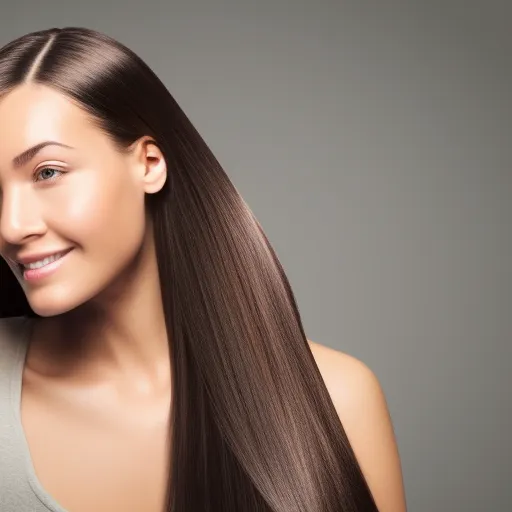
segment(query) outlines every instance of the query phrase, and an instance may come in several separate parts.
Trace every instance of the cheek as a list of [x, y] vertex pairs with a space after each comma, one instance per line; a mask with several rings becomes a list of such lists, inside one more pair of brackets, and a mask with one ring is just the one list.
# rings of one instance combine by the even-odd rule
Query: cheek
[[72, 199], [67, 201], [64, 219], [70, 230], [69, 238], [79, 245], [86, 254], [107, 254], [109, 259], [121, 256], [125, 252], [131, 250], [142, 241], [144, 230], [144, 194], [121, 172], [101, 177], [109, 179], [98, 179], [96, 174], [76, 182], [77, 188], [72, 195]]

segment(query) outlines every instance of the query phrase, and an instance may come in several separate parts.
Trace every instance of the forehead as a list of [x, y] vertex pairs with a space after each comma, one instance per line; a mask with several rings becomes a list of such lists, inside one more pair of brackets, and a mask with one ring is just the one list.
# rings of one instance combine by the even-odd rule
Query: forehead
[[83, 142], [95, 137], [98, 131], [93, 125], [85, 112], [72, 102], [70, 98], [51, 88], [37, 84], [31, 84], [18, 87], [0, 98], [0, 161], [4, 162], [8, 158], [44, 140], [56, 140], [73, 146], [79, 141]]

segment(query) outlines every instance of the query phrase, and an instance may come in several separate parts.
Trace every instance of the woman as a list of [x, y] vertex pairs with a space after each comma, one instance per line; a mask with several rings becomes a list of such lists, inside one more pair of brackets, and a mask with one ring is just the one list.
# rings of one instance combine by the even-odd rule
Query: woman
[[5, 511], [243, 511], [306, 512], [362, 511], [399, 512], [405, 510], [399, 459], [383, 393], [373, 373], [359, 360], [307, 340], [288, 280], [260, 225], [206, 145], [160, 80], [135, 53], [103, 34], [79, 27], [32, 32], [0, 49], [0, 194], [1, 311], [0, 334], [0, 399], [1, 427], [0, 510]]

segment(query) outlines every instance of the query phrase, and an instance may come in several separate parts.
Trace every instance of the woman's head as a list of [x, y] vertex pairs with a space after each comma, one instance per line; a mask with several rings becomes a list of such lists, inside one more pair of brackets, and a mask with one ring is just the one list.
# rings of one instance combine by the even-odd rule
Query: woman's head
[[[0, 271], [3, 287], [7, 281], [17, 304], [27, 300], [32, 310], [40, 316], [55, 315], [69, 310], [93, 298], [97, 298], [112, 285], [126, 282], [126, 273], [133, 273], [153, 250], [152, 220], [167, 203], [169, 163], [179, 166], [186, 153], [176, 134], [187, 132], [187, 120], [162, 83], [143, 61], [123, 45], [103, 34], [83, 28], [45, 30], [26, 35], [6, 45], [0, 53], [0, 253], [13, 274], [7, 275], [4, 262]], [[34, 280], [20, 268], [18, 260], [71, 249], [52, 275]], [[46, 145], [30, 159], [24, 158], [16, 162], [15, 157], [28, 149], [47, 141], [59, 143]], [[13, 275], [21, 286], [15, 287]], [[161, 196], [159, 200], [149, 199], [155, 195]]]

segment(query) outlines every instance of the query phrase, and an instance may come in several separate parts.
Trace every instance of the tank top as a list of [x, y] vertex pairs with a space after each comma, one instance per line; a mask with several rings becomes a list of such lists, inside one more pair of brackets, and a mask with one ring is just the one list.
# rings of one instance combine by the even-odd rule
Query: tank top
[[28, 445], [22, 425], [20, 410], [23, 371], [33, 323], [33, 319], [26, 317], [0, 318], [0, 512], [67, 512], [42, 486], [35, 473]]

